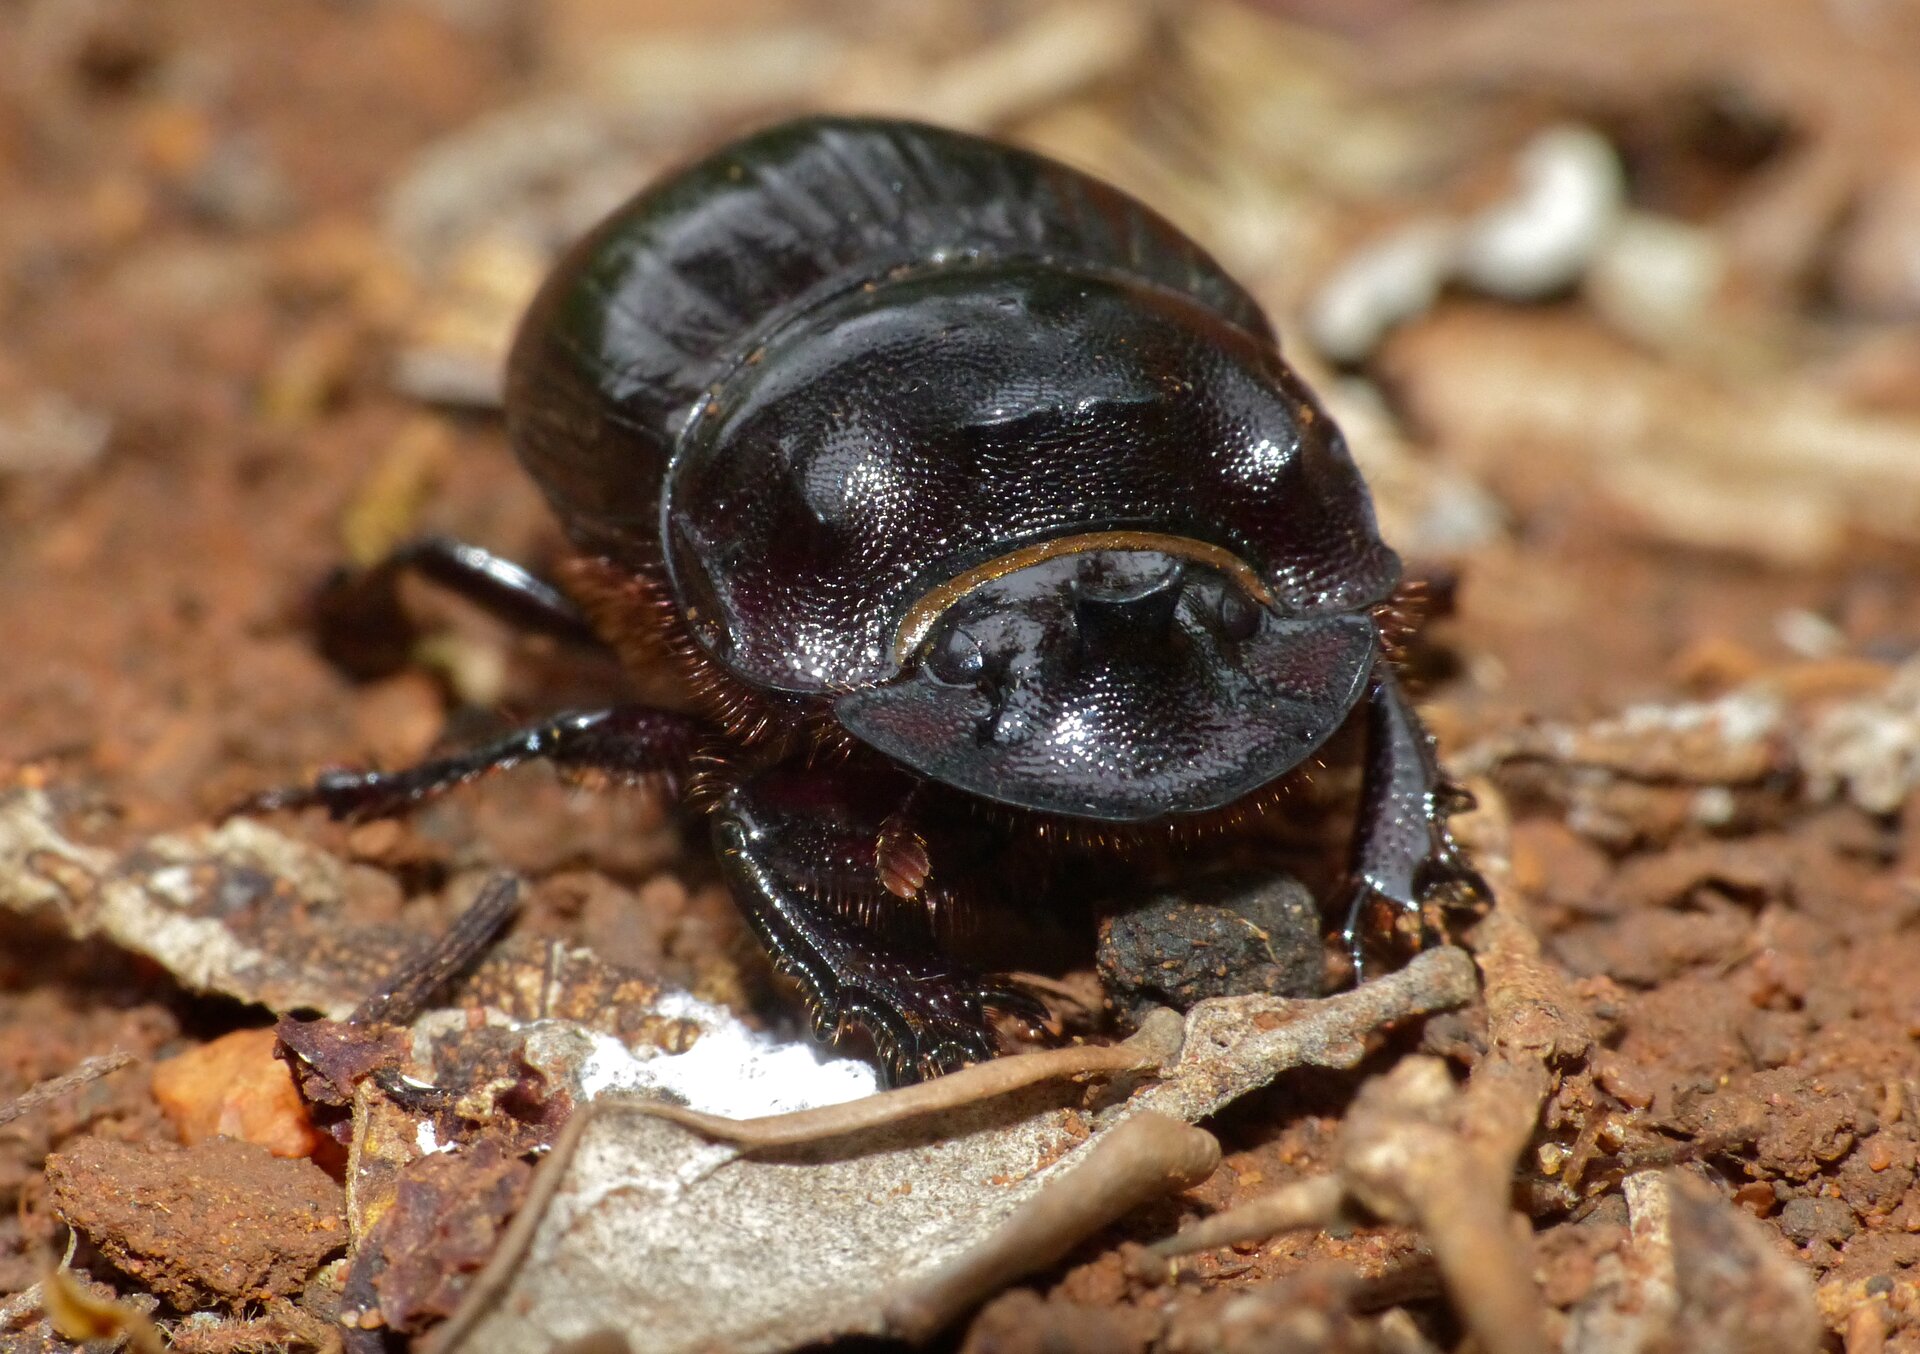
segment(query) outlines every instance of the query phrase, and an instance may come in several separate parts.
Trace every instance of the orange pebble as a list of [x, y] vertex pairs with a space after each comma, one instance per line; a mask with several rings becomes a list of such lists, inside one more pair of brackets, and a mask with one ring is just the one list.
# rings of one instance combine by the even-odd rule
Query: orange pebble
[[285, 1063], [273, 1055], [277, 1042], [272, 1029], [255, 1029], [236, 1032], [155, 1065], [152, 1081], [154, 1095], [188, 1147], [222, 1135], [265, 1147], [277, 1158], [311, 1157], [320, 1139]]

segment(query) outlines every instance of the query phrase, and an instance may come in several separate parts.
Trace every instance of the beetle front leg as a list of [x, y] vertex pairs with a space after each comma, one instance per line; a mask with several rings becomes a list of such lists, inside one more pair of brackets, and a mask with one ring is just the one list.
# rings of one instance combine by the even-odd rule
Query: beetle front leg
[[1447, 781], [1439, 767], [1431, 737], [1406, 698], [1390, 663], [1377, 660], [1369, 687], [1368, 746], [1361, 803], [1351, 866], [1351, 898], [1343, 932], [1358, 980], [1363, 970], [1362, 921], [1369, 904], [1381, 900], [1406, 913], [1418, 913], [1425, 902], [1443, 892], [1482, 898], [1490, 893], [1483, 879], [1462, 857], [1446, 824], [1449, 816], [1473, 803], [1465, 791]]
[[360, 821], [396, 816], [473, 779], [532, 760], [545, 760], [561, 768], [598, 771], [628, 782], [653, 776], [679, 777], [709, 731], [701, 722], [677, 713], [636, 706], [561, 714], [474, 749], [393, 772], [332, 771], [321, 774], [311, 785], [279, 788], [251, 796], [225, 815], [323, 806], [335, 820]]
[[337, 571], [321, 588], [313, 604], [321, 652], [342, 668], [363, 680], [385, 675], [403, 665], [412, 646], [415, 629], [400, 603], [399, 582], [407, 574], [423, 578], [520, 630], [547, 635], [570, 644], [600, 648], [602, 642], [578, 607], [556, 586], [516, 563], [482, 548], [449, 537], [426, 536], [403, 543], [377, 563], [365, 569]]
[[875, 872], [875, 843], [882, 821], [859, 801], [868, 797], [845, 767], [811, 769], [776, 768], [729, 791], [714, 810], [714, 836], [730, 890], [778, 968], [800, 984], [817, 1038], [835, 1042], [859, 1028], [873, 1041], [889, 1082], [897, 1086], [993, 1057], [997, 1049], [986, 1015], [995, 1008], [1037, 1024], [1045, 1008], [1015, 988], [971, 970], [938, 952], [924, 919], [909, 925], [914, 905], [888, 893]]

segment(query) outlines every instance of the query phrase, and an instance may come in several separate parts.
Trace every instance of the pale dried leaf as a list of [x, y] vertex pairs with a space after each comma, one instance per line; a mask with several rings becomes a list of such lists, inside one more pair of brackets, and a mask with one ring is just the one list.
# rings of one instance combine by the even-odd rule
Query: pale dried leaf
[[775, 1350], [843, 1334], [883, 1332], [890, 1299], [994, 1241], [1001, 1228], [1049, 1182], [1073, 1172], [1120, 1121], [1147, 1110], [1192, 1123], [1294, 1066], [1352, 1067], [1367, 1052], [1369, 1035], [1393, 1021], [1465, 1002], [1477, 988], [1473, 965], [1461, 951], [1443, 948], [1357, 990], [1314, 1002], [1248, 997], [1203, 1002], [1189, 1013], [1181, 1056], [1160, 1080], [1107, 1108], [1082, 1107], [1082, 1089], [1064, 1084], [1034, 1086], [921, 1123], [897, 1123], [860, 1138], [754, 1155], [613, 1102], [579, 1118], [538, 1184], [515, 1249], [503, 1249], [481, 1299], [454, 1322], [436, 1349], [534, 1354], [606, 1331], [646, 1330], [651, 1351]]

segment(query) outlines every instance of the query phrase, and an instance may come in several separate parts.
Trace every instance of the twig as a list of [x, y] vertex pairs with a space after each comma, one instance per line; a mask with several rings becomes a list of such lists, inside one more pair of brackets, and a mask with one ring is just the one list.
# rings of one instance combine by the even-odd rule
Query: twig
[[1244, 1241], [1265, 1239], [1288, 1231], [1325, 1227], [1338, 1220], [1346, 1205], [1346, 1189], [1340, 1180], [1331, 1174], [1294, 1182], [1241, 1205], [1217, 1214], [1196, 1225], [1149, 1247], [1144, 1257], [1158, 1261]]
[[489, 879], [470, 906], [460, 914], [448, 931], [426, 948], [402, 961], [385, 982], [359, 1005], [349, 1019], [352, 1024], [408, 1024], [419, 1014], [438, 990], [475, 960], [517, 908], [519, 887], [517, 878], [502, 874]]
[[917, 1343], [931, 1337], [972, 1306], [1016, 1279], [1054, 1264], [1088, 1236], [1145, 1202], [1204, 1181], [1219, 1163], [1220, 1145], [1209, 1133], [1155, 1112], [1133, 1115], [1093, 1147], [1084, 1162], [1043, 1189], [1010, 1216], [991, 1237], [887, 1304], [886, 1325], [889, 1332]]
[[992, 1060], [925, 1083], [834, 1106], [748, 1120], [734, 1120], [650, 1101], [632, 1106], [638, 1112], [667, 1119], [717, 1140], [752, 1148], [795, 1145], [866, 1130], [992, 1098], [1041, 1081], [1091, 1073], [1157, 1069], [1172, 1079], [1138, 1098], [1140, 1109], [1163, 1109], [1179, 1118], [1199, 1118], [1292, 1067], [1304, 1065], [1351, 1066], [1364, 1054], [1367, 1036], [1402, 1017], [1464, 1003], [1475, 991], [1474, 968], [1463, 952], [1445, 947], [1422, 956], [1404, 970], [1337, 997], [1308, 1002], [1259, 997], [1221, 999], [1198, 1007], [1185, 1024], [1171, 1010], [1154, 1013], [1131, 1038], [1117, 1046], [1067, 1048]]
[[1493, 1176], [1462, 1130], [1463, 1099], [1439, 1059], [1410, 1058], [1364, 1088], [1343, 1129], [1339, 1173], [1351, 1193], [1372, 1212], [1388, 1220], [1413, 1222], [1427, 1238], [1455, 1308], [1487, 1354], [1528, 1354], [1546, 1347], [1541, 1300], [1531, 1277], [1531, 1264], [1510, 1220], [1506, 1173]]
[[1288, 1000], [1264, 995], [1213, 999], [1202, 1003], [1189, 1014], [1186, 1041], [1177, 1064], [1168, 1069], [1161, 1081], [1135, 1096], [1128, 1109], [1157, 1110], [1190, 1122], [1203, 1119], [1289, 1070], [1305, 1066], [1351, 1068], [1367, 1054], [1370, 1040], [1399, 1021], [1466, 1004], [1478, 993], [1478, 976], [1470, 956], [1456, 947], [1442, 946], [1426, 951], [1400, 970], [1333, 997], [1315, 1000]]
[[1482, 1349], [1492, 1354], [1525, 1354], [1545, 1346], [1543, 1309], [1526, 1252], [1511, 1224], [1508, 1194], [1516, 1160], [1532, 1135], [1559, 1068], [1586, 1056], [1592, 1035], [1560, 976], [1541, 957], [1537, 939], [1514, 911], [1501, 851], [1492, 849], [1486, 863], [1504, 902], [1476, 927], [1472, 939], [1485, 983], [1490, 1046], [1463, 1093], [1437, 1059], [1410, 1059], [1365, 1086], [1342, 1128], [1337, 1170], [1233, 1209], [1156, 1245], [1149, 1253], [1155, 1260], [1331, 1221], [1352, 1201], [1385, 1220], [1413, 1223], [1427, 1239], [1451, 1300]]
[[1539, 941], [1516, 908], [1523, 904], [1508, 871], [1507, 819], [1503, 802], [1491, 786], [1479, 785], [1482, 866], [1501, 901], [1469, 937], [1484, 981], [1490, 1047], [1461, 1093], [1441, 1065], [1430, 1060], [1409, 1060], [1365, 1091], [1343, 1131], [1340, 1173], [1354, 1197], [1383, 1217], [1414, 1221], [1427, 1238], [1453, 1303], [1488, 1354], [1518, 1354], [1544, 1347], [1543, 1305], [1532, 1275], [1532, 1262], [1512, 1224], [1509, 1196], [1517, 1159], [1531, 1139], [1560, 1069], [1584, 1060], [1592, 1045], [1592, 1032], [1560, 974], [1542, 958]]
[[4, 1126], [34, 1111], [68, 1093], [83, 1087], [139, 1060], [136, 1055], [121, 1050], [85, 1060], [68, 1073], [40, 1082], [7, 1104], [0, 1106], [0, 1126]]
[[683, 1125], [709, 1138], [751, 1149], [798, 1145], [869, 1130], [987, 1100], [1038, 1083], [1084, 1075], [1161, 1069], [1179, 1056], [1185, 1027], [1178, 1014], [1164, 1008], [1152, 1013], [1133, 1036], [1118, 1045], [1071, 1047], [999, 1058], [936, 1079], [836, 1105], [750, 1119], [736, 1120], [657, 1102], [633, 1102], [632, 1110]]

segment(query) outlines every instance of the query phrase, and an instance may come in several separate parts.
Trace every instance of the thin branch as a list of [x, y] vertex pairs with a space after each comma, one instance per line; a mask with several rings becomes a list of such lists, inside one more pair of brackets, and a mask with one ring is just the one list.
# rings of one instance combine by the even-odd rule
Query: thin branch
[[1184, 1027], [1179, 1015], [1163, 1008], [1147, 1018], [1138, 1032], [1119, 1045], [1078, 1046], [1005, 1057], [970, 1066], [942, 1077], [836, 1105], [755, 1118], [737, 1120], [658, 1102], [633, 1102], [632, 1110], [680, 1124], [709, 1138], [751, 1149], [798, 1145], [861, 1132], [995, 1098], [1037, 1083], [1086, 1075], [1160, 1070], [1179, 1056]]
[[1345, 1185], [1335, 1175], [1325, 1175], [1294, 1182], [1231, 1209], [1226, 1210], [1150, 1247], [1145, 1254], [1153, 1260], [1163, 1260], [1244, 1241], [1262, 1240], [1285, 1232], [1326, 1227], [1338, 1220], [1346, 1209]]
[[113, 1052], [88, 1059], [66, 1074], [40, 1082], [9, 1103], [0, 1106], [0, 1126], [4, 1126], [75, 1090], [79, 1089], [140, 1060], [136, 1055], [122, 1051]]
[[1084, 1162], [1044, 1187], [1014, 1213], [988, 1238], [887, 1304], [886, 1323], [888, 1331], [916, 1343], [928, 1339], [974, 1305], [1019, 1278], [1052, 1265], [1090, 1235], [1148, 1201], [1203, 1182], [1219, 1164], [1220, 1147], [1212, 1135], [1156, 1112], [1144, 1112], [1127, 1119], [1094, 1145]]

